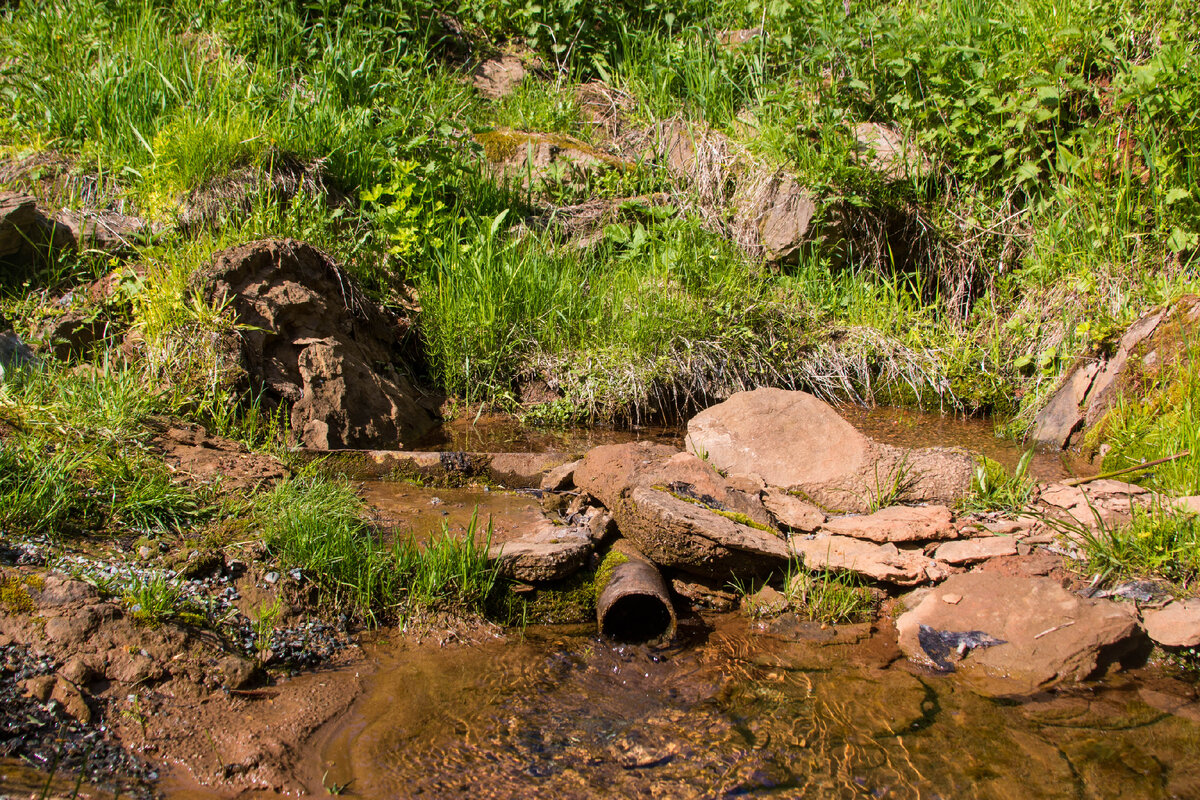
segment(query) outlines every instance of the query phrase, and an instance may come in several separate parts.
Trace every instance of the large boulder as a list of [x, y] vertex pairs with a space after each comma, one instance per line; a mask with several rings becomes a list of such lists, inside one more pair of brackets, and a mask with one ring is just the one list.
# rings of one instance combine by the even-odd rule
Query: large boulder
[[219, 253], [208, 268], [200, 272], [193, 283], [206, 303], [226, 304], [239, 321], [241, 363], [251, 384], [267, 403], [291, 405], [291, 430], [297, 442], [315, 449], [356, 448], [398, 448], [417, 439], [435, 425], [432, 415], [418, 401], [417, 392], [402, 371], [401, 327], [357, 289], [352, 280], [315, 247], [293, 240], [263, 240]]
[[575, 487], [593, 496], [609, 508], [621, 534], [656, 564], [706, 578], [722, 580], [765, 573], [782, 566], [788, 558], [787, 546], [757, 494], [736, 489], [713, 468], [696, 457], [663, 445], [642, 442], [598, 447], [589, 452], [575, 469]]
[[1050, 578], [1010, 577], [994, 572], [973, 572], [954, 575], [927, 593], [921, 601], [897, 620], [900, 647], [910, 659], [946, 671], [956, 668], [982, 670], [986, 675], [1006, 679], [1027, 691], [1058, 682], [1085, 680], [1125, 653], [1138, 628], [1133, 608], [1106, 600], [1091, 600], [1076, 596]]
[[767, 484], [800, 494], [829, 510], [856, 513], [865, 512], [881, 500], [952, 504], [969, 493], [975, 459], [966, 451], [954, 448], [904, 449], [872, 441], [840, 417], [830, 405], [805, 392], [766, 388], [737, 394], [693, 417], [688, 425], [687, 448], [725, 473], [759, 474]]

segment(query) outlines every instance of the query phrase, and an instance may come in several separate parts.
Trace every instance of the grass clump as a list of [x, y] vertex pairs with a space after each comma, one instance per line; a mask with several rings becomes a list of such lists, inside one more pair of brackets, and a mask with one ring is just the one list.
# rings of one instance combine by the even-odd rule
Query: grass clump
[[24, 370], [0, 386], [0, 421], [13, 429], [0, 443], [0, 524], [25, 532], [58, 534], [68, 530], [94, 531], [106, 528], [136, 531], [177, 530], [210, 517], [217, 511], [208, 490], [185, 487], [174, 481], [164, 463], [150, 451], [148, 431], [142, 425], [152, 414], [166, 409], [159, 396], [146, 390], [138, 371], [110, 364], [74, 372], [52, 365]]
[[1180, 495], [1200, 495], [1200, 348], [1193, 345], [1184, 356], [1121, 395], [1117, 404], [1102, 421], [1100, 429], [1111, 448], [1103, 461], [1104, 471], [1120, 469], [1190, 451], [1188, 456], [1154, 467], [1152, 471], [1134, 479], [1159, 491]]
[[798, 564], [794, 563], [789, 566], [788, 575], [785, 581], [785, 594], [792, 609], [809, 620], [835, 624], [871, 621], [879, 603], [871, 590], [852, 574], [827, 571], [811, 571]]
[[1070, 526], [1068, 533], [1081, 544], [1089, 571], [1100, 575], [1102, 581], [1154, 578], [1164, 579], [1185, 590], [1194, 586], [1200, 573], [1200, 518], [1196, 514], [1180, 511], [1165, 502], [1159, 502], [1147, 508], [1133, 507], [1131, 522], [1125, 524], [1108, 526], [1097, 517], [1096, 526]]
[[182, 590], [176, 581], [159, 574], [145, 578], [135, 578], [132, 585], [124, 595], [124, 599], [135, 622], [148, 627], [158, 627], [167, 621], [174, 620], [185, 622], [204, 621], [203, 610], [190, 601], [184, 600]]
[[473, 518], [464, 539], [453, 537], [445, 530], [423, 545], [410, 537], [386, 544], [362, 517], [362, 503], [348, 484], [313, 475], [302, 475], [282, 482], [256, 505], [264, 542], [272, 553], [291, 566], [299, 567], [319, 585], [327, 601], [350, 608], [372, 623], [400, 617], [409, 611], [445, 607], [482, 613], [497, 581], [496, 567], [489, 563], [490, 527], [484, 542], [476, 542], [477, 519]]
[[1035, 449], [1031, 448], [1023, 453], [1011, 474], [1002, 464], [984, 456], [980, 456], [972, 477], [971, 494], [963, 500], [962, 509], [971, 511], [1002, 510], [1015, 512], [1024, 508], [1032, 495], [1034, 483], [1029, 474], [1029, 469]]
[[[807, 570], [801, 560], [791, 560], [782, 578], [782, 597], [786, 604], [776, 608], [760, 608], [753, 604], [742, 603], [752, 616], [771, 615], [790, 611], [810, 621], [832, 624], [841, 624], [871, 621], [879, 605], [874, 593], [855, 574], [825, 570]], [[771, 575], [761, 582], [744, 583], [736, 579], [730, 583], [730, 588], [745, 600], [763, 587], [771, 584], [775, 576]]]

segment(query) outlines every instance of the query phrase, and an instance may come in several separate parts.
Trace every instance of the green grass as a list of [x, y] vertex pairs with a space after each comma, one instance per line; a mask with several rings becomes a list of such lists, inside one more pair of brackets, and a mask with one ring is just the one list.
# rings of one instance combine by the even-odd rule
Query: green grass
[[1034, 488], [1034, 482], [1028, 472], [1035, 450], [1031, 448], [1023, 453], [1014, 469], [1011, 473], [997, 462], [984, 456], [979, 456], [972, 479], [971, 494], [963, 500], [962, 509], [970, 511], [1002, 510], [1016, 513], [1024, 508], [1030, 499]]
[[1116, 470], [1190, 451], [1190, 455], [1161, 465], [1132, 478], [1147, 486], [1176, 495], [1200, 495], [1200, 350], [1193, 343], [1175, 364], [1168, 364], [1156, 374], [1145, 376], [1144, 384], [1122, 394], [1117, 405], [1103, 420], [1103, 434], [1112, 448], [1103, 461], [1104, 470]]
[[1195, 514], [1178, 511], [1163, 500], [1146, 508], [1134, 507], [1131, 521], [1127, 524], [1109, 525], [1097, 518], [1095, 525], [1070, 524], [1048, 520], [1051, 525], [1066, 531], [1082, 545], [1089, 573], [1100, 575], [1103, 582], [1109, 584], [1124, 580], [1153, 578], [1164, 579], [1174, 584], [1182, 591], [1192, 591], [1200, 574], [1200, 518]]
[[[198, 305], [188, 293], [188, 277], [217, 251], [255, 238], [293, 235], [329, 251], [376, 299], [414, 313], [421, 350], [413, 369], [438, 392], [515, 408], [523, 383], [544, 380], [563, 395], [540, 415], [547, 419], [633, 420], [679, 416], [736, 390], [762, 385], [805, 388], [832, 399], [912, 403], [1012, 415], [1019, 432], [1077, 356], [1104, 345], [1150, 306], [1196, 289], [1200, 228], [1200, 42], [1195, 5], [1178, 0], [1020, 0], [996, 6], [972, 0], [707, 2], [648, 5], [463, 0], [457, 5], [202, 0], [182, 10], [154, 0], [34, 0], [0, 11], [0, 156], [51, 150], [63, 187], [33, 178], [11, 182], [45, 194], [44, 205], [120, 207], [170, 225], [197, 191], [225, 199], [212, 228], [165, 234], [137, 254], [148, 275], [131, 287], [132, 323], [145, 340], [136, 365], [93, 382], [68, 376], [15, 382], [0, 410], [20, 433], [2, 457], [16, 470], [0, 487], [20, 508], [6, 522], [55, 528], [97, 504], [117, 526], [174, 526], [204, 514], [207, 501], [180, 497], [140, 452], [140, 420], [153, 413], [178, 413], [259, 447], [275, 440], [280, 422], [240, 395], [208, 337], [237, 331], [223, 311]], [[1149, 484], [1176, 493], [1200, 493], [1194, 367], [1168, 375], [1108, 417], [1109, 468], [1192, 449], [1194, 456], [1155, 470]], [[762, 264], [729, 241], [737, 183], [745, 170], [784, 170], [809, 190], [817, 203], [818, 240], [780, 264]], [[558, 174], [526, 192], [497, 182], [483, 163], [477, 135], [494, 125], [578, 136], [637, 165], [586, 176]], [[707, 197], [669, 171], [647, 130], [679, 119], [728, 136], [727, 181]], [[41, 306], [112, 265], [67, 255], [40, 273], [5, 281], [0, 306], [29, 334]], [[487, 102], [469, 85], [463, 35], [480, 57], [502, 49], [521, 53], [532, 73], [509, 98]], [[918, 151], [912, 170], [880, 172], [858, 150], [854, 126], [865, 121], [889, 127]], [[575, 89], [590, 79], [609, 84], [623, 128], [612, 143], [585, 123]], [[1018, 504], [1024, 485], [984, 470], [978, 487], [988, 503]], [[559, 206], [611, 202], [589, 228]], [[738, 48], [721, 44], [721, 30], [761, 27], [765, 34]], [[304, 172], [303, 189], [283, 191], [276, 175], [284, 162]], [[575, 224], [594, 236], [588, 247], [569, 236]]]
[[791, 564], [785, 583], [785, 594], [792, 608], [809, 620], [836, 624], [870, 621], [873, 617], [878, 603], [868, 587], [853, 575], [826, 571], [810, 571], [799, 565]]
[[217, 510], [208, 491], [184, 487], [173, 480], [164, 463], [150, 452], [144, 422], [151, 414], [167, 410], [160, 396], [148, 391], [137, 371], [108, 363], [93, 370], [73, 371], [54, 364], [22, 371], [0, 385], [0, 421], [14, 429], [0, 443], [0, 523], [17, 530], [58, 535], [68, 530], [121, 530], [136, 531], [177, 530], [211, 517]]
[[[792, 560], [782, 576], [782, 594], [786, 602], [786, 609], [810, 621], [832, 624], [844, 624], [870, 621], [876, 612], [878, 601], [870, 589], [856, 575], [824, 570], [807, 570], [800, 561]], [[744, 583], [736, 578], [729, 584], [730, 588], [745, 600], [764, 586], [770, 585], [775, 577], [771, 575], [761, 582]], [[772, 613], [754, 606], [743, 604], [748, 614], [755, 616]]]
[[256, 513], [264, 541], [272, 553], [290, 566], [298, 566], [318, 583], [327, 602], [352, 609], [372, 623], [399, 618], [410, 612], [430, 608], [450, 608], [481, 613], [498, 580], [496, 570], [487, 560], [491, 530], [483, 543], [475, 540], [477, 521], [474, 517], [463, 538], [454, 537], [445, 531], [423, 544], [407, 537], [388, 544], [363, 519], [361, 502], [347, 484], [307, 475], [284, 481], [256, 504]]

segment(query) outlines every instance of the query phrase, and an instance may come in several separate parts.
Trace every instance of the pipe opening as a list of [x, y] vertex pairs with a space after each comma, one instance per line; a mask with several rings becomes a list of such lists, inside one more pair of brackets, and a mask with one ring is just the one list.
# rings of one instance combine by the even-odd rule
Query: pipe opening
[[601, 628], [603, 634], [619, 641], [630, 642], [641, 642], [661, 637], [671, 629], [673, 620], [671, 611], [662, 598], [653, 594], [631, 593], [620, 597], [608, 607], [603, 616]]

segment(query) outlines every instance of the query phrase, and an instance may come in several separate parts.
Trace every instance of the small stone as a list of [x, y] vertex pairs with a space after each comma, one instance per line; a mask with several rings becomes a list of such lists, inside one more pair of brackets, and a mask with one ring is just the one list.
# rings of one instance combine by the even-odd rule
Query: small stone
[[763, 586], [759, 591], [744, 598], [743, 603], [743, 608], [747, 614], [755, 616], [768, 616], [780, 613], [786, 610], [788, 606], [788, 600], [786, 596], [770, 586]]
[[280, 577], [278, 572], [271, 571], [267, 573], [264, 577], [264, 581], [268, 584], [276, 584]]
[[149, 560], [154, 554], [154, 550], [145, 544], [138, 547], [137, 553], [139, 558], [143, 560]]
[[943, 602], [953, 605], [960, 603], [962, 599], [962, 595], [949, 593], [942, 596]]

